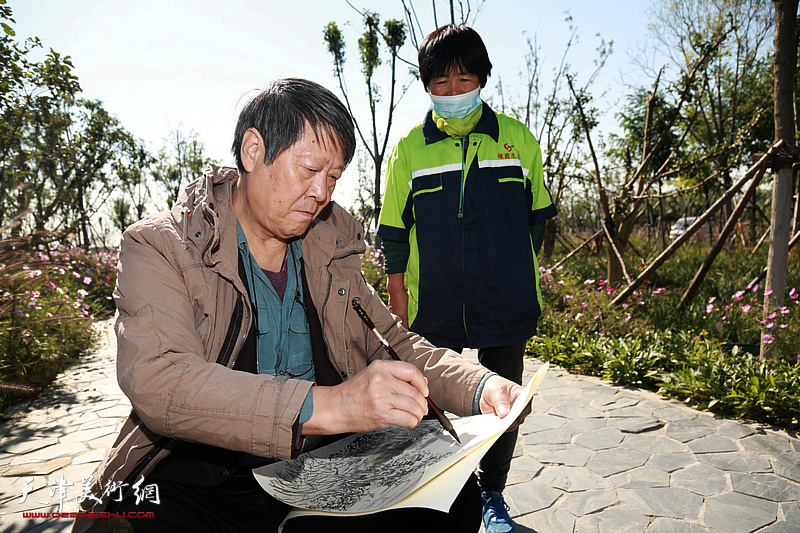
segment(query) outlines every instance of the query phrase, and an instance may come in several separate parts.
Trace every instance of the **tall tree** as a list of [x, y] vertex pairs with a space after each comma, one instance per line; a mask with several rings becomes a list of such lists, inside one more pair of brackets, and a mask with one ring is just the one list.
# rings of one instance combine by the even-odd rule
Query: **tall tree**
[[[55, 145], [54, 130], [56, 126], [63, 128], [70, 120], [65, 113], [65, 106], [71, 105], [80, 91], [78, 80], [72, 72], [73, 65], [69, 57], [50, 50], [42, 61], [35, 61], [29, 58], [37, 54], [42, 45], [38, 38], [31, 38], [19, 44], [7, 30], [0, 38], [0, 99], [0, 227], [6, 227], [9, 222], [31, 207], [30, 175], [36, 153], [32, 140], [34, 135], [40, 134], [46, 129], [51, 141]], [[3, 18], [10, 21], [10, 9], [4, 6]]]
[[154, 160], [151, 154], [147, 150], [143, 141], [132, 140], [125, 151], [126, 157], [115, 162], [114, 170], [119, 179], [118, 195], [113, 199], [112, 210], [112, 217], [118, 229], [123, 230], [131, 223], [144, 217], [147, 205], [151, 198], [150, 183], [148, 179]]
[[[576, 77], [568, 62], [568, 56], [578, 36], [571, 17], [567, 16], [564, 22], [568, 25], [569, 35], [560, 61], [553, 69], [552, 78], [546, 82], [541, 81], [542, 62], [536, 36], [527, 39], [527, 49], [523, 57], [525, 65], [519, 76], [523, 90], [521, 97], [517, 98], [514, 90], [506, 90], [499, 79], [497, 85], [497, 96], [488, 99], [494, 108], [513, 116], [530, 128], [540, 144], [544, 158], [543, 167], [546, 182], [554, 203], [559, 206], [559, 217], [548, 221], [542, 251], [543, 258], [551, 257], [561, 221], [579, 214], [568, 207], [576, 202], [583, 203], [577, 197], [591, 187], [582, 170], [589, 158], [582, 143], [582, 126], [575, 119], [577, 115], [575, 105], [567, 87], [567, 79]], [[587, 78], [580, 90], [585, 104], [591, 100], [590, 89], [613, 50], [613, 42], [607, 42], [601, 38], [597, 48], [598, 57], [595, 61], [596, 68]], [[594, 110], [590, 110], [592, 127], [598, 125]], [[563, 198], [570, 198], [563, 207]]]
[[[379, 14], [368, 11], [361, 12], [365, 31], [358, 40], [359, 59], [364, 80], [369, 110], [369, 124], [365, 128], [352, 111], [351, 102], [345, 79], [344, 67], [345, 63], [345, 37], [335, 22], [330, 22], [324, 30], [323, 35], [333, 59], [334, 72], [347, 106], [354, 118], [357, 131], [364, 147], [371, 160], [374, 174], [372, 221], [376, 228], [381, 206], [381, 176], [395, 109], [407, 88], [407, 84], [398, 90], [397, 75], [399, 52], [406, 40], [406, 26], [404, 22], [394, 19], [385, 21], [381, 30]], [[379, 126], [378, 105], [381, 99], [379, 84], [375, 82], [376, 71], [381, 63], [381, 39], [389, 54], [389, 97], [386, 103], [386, 117], [384, 126]], [[369, 224], [366, 229], [369, 233]]]
[[[775, 141], [783, 140], [794, 146], [796, 140], [794, 94], [798, 46], [796, 30], [797, 20], [798, 0], [773, 0], [775, 15], [773, 74], [774, 80], [774, 107]], [[783, 305], [785, 298], [787, 269], [788, 265], [788, 245], [791, 230], [790, 225], [793, 177], [794, 172], [791, 164], [783, 164], [773, 182], [770, 243], [765, 292], [764, 311], [769, 312]], [[769, 356], [769, 339], [765, 334], [762, 338], [761, 357]]]
[[[761, 0], [678, 0], [671, 2], [655, 4], [655, 10], [651, 12], [653, 34], [666, 60], [666, 74], [677, 70], [678, 78], [670, 81], [679, 87], [699, 58], [707, 56], [704, 66], [697, 74], [697, 84], [684, 105], [682, 113], [675, 125], [679, 135], [686, 133], [684, 145], [687, 158], [697, 159], [700, 154], [710, 156], [686, 172], [675, 176], [691, 183], [716, 171], [716, 182], [721, 190], [728, 190], [733, 182], [732, 174], [737, 168], [749, 166], [751, 154], [772, 143], [770, 117], [769, 36], [772, 24], [769, 5]], [[727, 36], [710, 55], [708, 47], [722, 35]]]
[[198, 134], [193, 131], [185, 134], [179, 126], [172, 131], [169, 138], [165, 139], [153, 169], [153, 177], [156, 183], [160, 184], [167, 192], [167, 209], [171, 207], [177, 200], [184, 186], [199, 176], [209, 160], [204, 151], [204, 146]]

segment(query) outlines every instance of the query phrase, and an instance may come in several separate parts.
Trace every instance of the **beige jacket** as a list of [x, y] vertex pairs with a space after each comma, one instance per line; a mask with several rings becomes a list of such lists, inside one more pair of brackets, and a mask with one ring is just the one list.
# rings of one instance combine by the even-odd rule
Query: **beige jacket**
[[[134, 484], [168, 454], [172, 444], [164, 436], [284, 460], [290, 460], [292, 429], [312, 383], [301, 380], [276, 381], [273, 377], [231, 370], [251, 326], [251, 308], [239, 275], [236, 220], [231, 204], [231, 192], [238, 176], [236, 169], [208, 165], [202, 178], [189, 185], [171, 211], [151, 216], [131, 226], [123, 235], [115, 300], [119, 313], [116, 325], [118, 344], [117, 372], [119, 384], [134, 407], [108, 457], [95, 471], [92, 494], [99, 497], [109, 481]], [[474, 393], [487, 369], [469, 362], [452, 351], [436, 348], [401, 326], [398, 318], [391, 314], [362, 275], [360, 256], [365, 250], [361, 225], [333, 202], [322, 211], [303, 238], [303, 259], [311, 295], [320, 318], [329, 358], [344, 380], [363, 370], [372, 360], [388, 358], [381, 346], [352, 309], [350, 302], [355, 296], [402, 359], [415, 364], [428, 379], [431, 399], [443, 409], [459, 415], [471, 415]], [[226, 365], [216, 364], [239, 298], [243, 303], [243, 324]], [[83, 531], [84, 521], [80, 519], [74, 530]], [[105, 501], [90, 510], [102, 511]]]

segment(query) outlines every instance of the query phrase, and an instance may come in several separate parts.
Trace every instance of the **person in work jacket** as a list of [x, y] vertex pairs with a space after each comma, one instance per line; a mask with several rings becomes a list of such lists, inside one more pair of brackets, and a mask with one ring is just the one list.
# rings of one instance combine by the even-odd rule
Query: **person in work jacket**
[[[544, 222], [558, 213], [544, 184], [541, 152], [537, 141], [525, 125], [510, 117], [494, 111], [479, 97], [492, 68], [484, 43], [474, 30], [463, 25], [447, 25], [433, 32], [422, 43], [419, 52], [419, 75], [433, 103], [424, 120], [399, 140], [388, 160], [386, 188], [377, 233], [383, 240], [390, 310], [400, 316], [403, 324], [438, 346], [457, 350], [477, 347], [480, 363], [510, 380], [521, 383], [526, 340], [535, 334], [542, 306], [536, 254], [544, 236]], [[516, 439], [516, 431], [503, 435], [481, 461], [479, 479], [484, 498], [483, 517], [487, 533], [514, 531], [515, 527], [502, 496]]]
[[[319, 436], [371, 431], [389, 425], [414, 427], [427, 412], [426, 395], [443, 409], [461, 416], [490, 411], [504, 417], [521, 387], [445, 349], [437, 348], [401, 326], [362, 276], [360, 255], [365, 251], [362, 226], [330, 199], [337, 181], [355, 151], [353, 121], [342, 103], [327, 89], [304, 79], [276, 80], [246, 104], [239, 117], [233, 149], [238, 169], [209, 165], [168, 212], [153, 215], [129, 227], [122, 236], [115, 301], [117, 306], [118, 382], [134, 407], [106, 460], [96, 470], [84, 508], [90, 512], [154, 513], [154, 518], [77, 518], [73, 531], [275, 531], [290, 509], [264, 492], [253, 477], [252, 468], [277, 460], [289, 460], [318, 444]], [[409, 529], [417, 519], [445, 530], [478, 530], [480, 520], [454, 508], [449, 514], [430, 510], [400, 510], [333, 522], [347, 531]], [[391, 361], [350, 305], [355, 296], [403, 361]], [[318, 529], [337, 528], [291, 519], [284, 531]], [[141, 495], [157, 489], [157, 501]]]

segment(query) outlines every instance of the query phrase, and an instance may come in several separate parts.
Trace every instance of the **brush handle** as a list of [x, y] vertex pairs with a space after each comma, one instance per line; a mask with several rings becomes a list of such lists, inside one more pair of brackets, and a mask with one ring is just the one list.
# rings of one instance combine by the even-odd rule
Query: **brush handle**
[[[400, 358], [388, 342], [377, 329], [369, 316], [360, 304], [358, 298], [354, 298], [351, 303], [355, 311], [365, 324], [379, 340], [384, 348], [393, 360], [400, 361]], [[456, 441], [460, 444], [461, 442], [452, 424], [441, 409], [428, 397], [425, 397], [429, 407], [433, 411], [436, 417], [444, 428], [453, 436]]]

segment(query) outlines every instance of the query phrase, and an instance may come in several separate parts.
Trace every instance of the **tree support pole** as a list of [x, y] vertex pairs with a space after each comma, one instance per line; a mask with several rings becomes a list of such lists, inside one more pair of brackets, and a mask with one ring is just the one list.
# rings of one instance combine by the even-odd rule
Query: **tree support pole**
[[715, 243], [678, 304], [678, 308], [682, 308], [686, 304], [694, 297], [716, 258], [722, 249], [728, 237], [732, 232], [747, 204], [753, 196], [765, 173], [767, 166], [763, 165], [758, 171], [732, 213], [719, 235]]
[[636, 279], [618, 294], [612, 302], [613, 306], [619, 304], [629, 297], [643, 281], [659, 268], [675, 251], [693, 236], [718, 209], [732, 198], [746, 182], [753, 178], [756, 172], [779, 150], [785, 145], [785, 141], [781, 140], [773, 144], [770, 148], [751, 168], [702, 215], [688, 228], [686, 232], [670, 244], [646, 269], [642, 271]]
[[631, 279], [628, 273], [622, 256], [618, 249], [614, 243], [614, 240], [606, 224], [604, 224], [602, 229], [603, 229], [605, 236], [619, 263], [625, 279], [628, 284], [631, 284]]
[[573, 256], [580, 250], [585, 246], [592, 242], [603, 233], [604, 229], [600, 229], [594, 234], [573, 250], [553, 267], [552, 266], [552, 270], [556, 270], [564, 263]]

